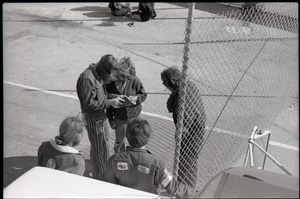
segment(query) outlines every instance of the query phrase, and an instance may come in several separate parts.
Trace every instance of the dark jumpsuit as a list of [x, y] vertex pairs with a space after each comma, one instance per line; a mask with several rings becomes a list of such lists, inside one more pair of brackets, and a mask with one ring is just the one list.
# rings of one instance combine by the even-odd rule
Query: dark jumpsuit
[[139, 148], [133, 148], [128, 146], [125, 152], [115, 154], [109, 158], [107, 169], [102, 180], [112, 183], [148, 192], [152, 193], [157, 194], [157, 188], [161, 185], [165, 188], [168, 193], [176, 196], [183, 197], [194, 197], [195, 191], [188, 186], [184, 184], [178, 183], [167, 170], [163, 161], [162, 161], [156, 156], [152, 154], [148, 150]]

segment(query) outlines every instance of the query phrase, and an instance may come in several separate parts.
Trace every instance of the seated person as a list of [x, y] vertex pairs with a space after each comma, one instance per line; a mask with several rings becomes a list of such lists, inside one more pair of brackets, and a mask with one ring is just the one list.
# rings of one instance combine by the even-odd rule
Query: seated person
[[139, 20], [143, 22], [149, 21], [150, 19], [154, 19], [156, 16], [156, 12], [154, 8], [154, 3], [143, 3], [139, 2], [139, 7], [137, 11], [132, 12], [130, 16], [135, 19]]
[[160, 184], [170, 194], [176, 197], [194, 197], [196, 192], [192, 188], [187, 185], [177, 182], [167, 170], [164, 162], [158, 157], [150, 153], [150, 151], [146, 150], [145, 146], [149, 141], [152, 131], [151, 127], [147, 120], [139, 118], [131, 118], [129, 121], [126, 131], [126, 137], [130, 146], [127, 146], [126, 152], [116, 153], [109, 158], [107, 169], [104, 173], [103, 180], [112, 183], [152, 193], [157, 194], [157, 190]]
[[114, 2], [110, 2], [108, 6], [111, 10], [112, 15], [117, 16], [124, 16], [128, 14], [131, 14], [132, 7], [131, 7], [130, 3], [124, 3]]
[[80, 151], [74, 148], [74, 147], [79, 145], [81, 140], [83, 136], [83, 132], [84, 126], [82, 121], [77, 117], [68, 117], [63, 120], [60, 126], [59, 131], [59, 135], [49, 141], [43, 142], [40, 146], [38, 150], [38, 166], [42, 166], [72, 173], [74, 174], [83, 175], [85, 168], [85, 161]]

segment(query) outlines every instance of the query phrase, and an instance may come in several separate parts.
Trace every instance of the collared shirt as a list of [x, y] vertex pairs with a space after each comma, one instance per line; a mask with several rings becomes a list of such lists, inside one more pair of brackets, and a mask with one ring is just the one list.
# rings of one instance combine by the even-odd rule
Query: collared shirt
[[133, 148], [128, 146], [125, 152], [115, 154], [109, 158], [108, 163], [107, 169], [104, 173], [103, 180], [112, 183], [148, 192], [152, 193], [157, 194], [157, 188], [161, 185], [165, 188], [168, 193], [176, 197], [195, 197], [195, 190], [188, 186], [188, 185], [177, 182], [168, 171], [163, 161], [158, 157], [154, 155], [149, 151], [143, 148]]
[[168, 174], [164, 163], [158, 157], [154, 155], [149, 151], [145, 149], [137, 148], [133, 148], [128, 146], [125, 152], [115, 154], [109, 158], [107, 170], [104, 174], [104, 180], [113, 183], [140, 190], [148, 192], [157, 194], [156, 190], [161, 183], [167, 186], [172, 178], [171, 174]]
[[81, 152], [74, 148], [69, 146], [58, 145], [54, 140], [54, 139], [49, 140], [51, 141], [44, 142], [41, 144], [38, 150], [38, 166], [42, 166], [72, 173], [80, 175], [84, 175], [83, 174], [85, 170], [85, 161], [81, 153]]

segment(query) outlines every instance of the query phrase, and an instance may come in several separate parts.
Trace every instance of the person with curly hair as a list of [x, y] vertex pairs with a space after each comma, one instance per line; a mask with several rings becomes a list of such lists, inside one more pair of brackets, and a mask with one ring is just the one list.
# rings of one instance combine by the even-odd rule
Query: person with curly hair
[[111, 128], [115, 130], [115, 140], [114, 149], [115, 153], [125, 151], [125, 137], [126, 127], [128, 122], [131, 118], [135, 118], [139, 116], [141, 112], [142, 108], [142, 103], [146, 100], [147, 96], [143, 85], [139, 78], [136, 76], [136, 72], [135, 67], [133, 63], [129, 57], [123, 57], [118, 64], [120, 69], [116, 75], [117, 80], [110, 83], [106, 85], [109, 100], [117, 97], [121, 98], [126, 97], [129, 101], [129, 103], [122, 102], [121, 108], [117, 108], [111, 107], [107, 109], [107, 115], [109, 123]]

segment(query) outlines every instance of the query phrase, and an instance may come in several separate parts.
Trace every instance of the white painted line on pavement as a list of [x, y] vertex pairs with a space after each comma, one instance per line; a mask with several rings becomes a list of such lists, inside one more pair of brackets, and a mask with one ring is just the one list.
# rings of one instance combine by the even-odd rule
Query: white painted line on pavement
[[[12, 85], [15, 86], [32, 90], [34, 90], [46, 93], [60, 96], [74, 99], [78, 100], [78, 97], [73, 95], [58, 93], [60, 92], [49, 91], [45, 89], [39, 88], [34, 87], [21, 84], [15, 83], [8, 81], [4, 80], [3, 82], [6, 84]], [[297, 147], [285, 144], [272, 141], [270, 141], [269, 144], [271, 145], [296, 151], [299, 151], [299, 147]], [[235, 136], [249, 138], [244, 135], [242, 135], [239, 133], [228, 131], [222, 129], [216, 128], [214, 128], [214, 131], [231, 135]], [[173, 121], [173, 119], [168, 117], [153, 113], [142, 111], [141, 113], [145, 115], [156, 117], [162, 119], [168, 120], [169, 121]], [[206, 127], [206, 129], [210, 130], [212, 128], [210, 127]]]
[[7, 84], [20, 87], [32, 90], [34, 90], [50, 94], [57, 95], [70, 98], [77, 99], [78, 99], [78, 97], [73, 95], [64, 94], [52, 91], [47, 91], [49, 90], [34, 87], [21, 84], [11, 82], [7, 81], [4, 80], [4, 83]]
[[299, 147], [291, 146], [292, 145], [287, 145], [285, 144], [272, 141], [269, 141], [269, 144], [274, 146], [278, 146], [284, 148], [292, 150], [299, 152]]

